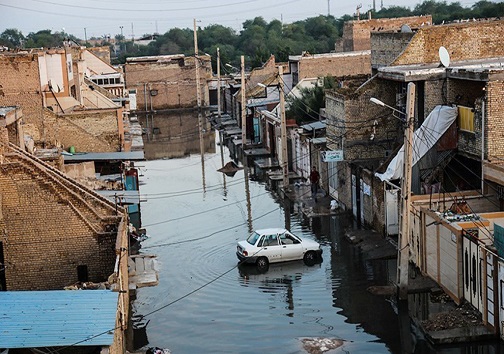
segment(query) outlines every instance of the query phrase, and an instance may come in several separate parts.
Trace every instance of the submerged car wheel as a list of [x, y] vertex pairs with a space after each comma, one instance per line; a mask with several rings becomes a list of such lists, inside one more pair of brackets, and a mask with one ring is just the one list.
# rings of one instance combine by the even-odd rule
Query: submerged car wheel
[[316, 253], [312, 251], [307, 251], [303, 258], [305, 264], [309, 265], [313, 265], [316, 263], [317, 257]]
[[268, 257], [259, 257], [256, 262], [256, 265], [259, 270], [263, 270], [268, 268], [269, 266], [269, 262], [267, 258]]

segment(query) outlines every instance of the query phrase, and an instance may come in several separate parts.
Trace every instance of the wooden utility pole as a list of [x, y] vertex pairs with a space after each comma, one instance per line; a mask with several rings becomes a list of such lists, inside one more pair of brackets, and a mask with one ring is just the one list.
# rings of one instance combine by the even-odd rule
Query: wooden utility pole
[[287, 191], [289, 187], [288, 166], [288, 160], [287, 137], [285, 109], [284, 85], [283, 76], [283, 66], [279, 65], [278, 73], [279, 87], [280, 109], [281, 131], [281, 162], [283, 177], [283, 185], [284, 191]]
[[217, 50], [217, 91], [218, 113], [218, 117], [221, 118], [221, 86], [220, 67], [220, 51], [218, 47]]
[[411, 203], [410, 197], [411, 193], [412, 161], [414, 125], [415, 93], [416, 89], [415, 84], [410, 82], [407, 88], [406, 117], [406, 124], [404, 140], [404, 156], [403, 177], [401, 183], [401, 193], [402, 197], [401, 214], [401, 223], [399, 243], [398, 247], [399, 257], [399, 261], [397, 273], [397, 278], [399, 289], [398, 296], [399, 300], [406, 300], [408, 291], [409, 265], [409, 227]]
[[196, 23], [196, 19], [195, 18], [193, 24], [194, 28], [194, 31], [193, 29], [194, 35], [194, 41], [195, 61], [196, 81], [197, 99], [197, 103], [198, 111], [200, 111], [201, 105], [200, 79], [198, 52], [197, 31]]
[[202, 183], [203, 191], [206, 192], [205, 172], [204, 163], [204, 136], [203, 134], [204, 126], [202, 114], [202, 104], [201, 95], [200, 80], [199, 63], [198, 50], [197, 33], [196, 20], [195, 18], [193, 23], [194, 29], [195, 67], [196, 88], [197, 94], [197, 104], [198, 118], [199, 134], [200, 150], [202, 170]]
[[245, 70], [244, 57], [242, 54], [241, 59], [241, 118], [242, 140], [242, 148], [244, 152], [246, 145], [246, 98], [245, 93], [246, 89], [245, 84]]

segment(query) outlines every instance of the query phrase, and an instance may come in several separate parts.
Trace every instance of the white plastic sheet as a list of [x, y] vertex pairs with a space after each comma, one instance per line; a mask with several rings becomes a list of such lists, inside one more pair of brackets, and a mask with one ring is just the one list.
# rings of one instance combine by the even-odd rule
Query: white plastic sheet
[[[413, 167], [436, 143], [456, 119], [458, 114], [458, 109], [455, 107], [439, 105], [435, 107], [423, 123], [421, 127], [414, 132], [413, 142], [412, 165]], [[388, 166], [386, 171], [382, 174], [376, 173], [375, 175], [383, 181], [387, 180], [388, 181], [397, 179], [401, 177], [403, 173], [404, 145], [403, 145], [395, 157], [391, 161]]]

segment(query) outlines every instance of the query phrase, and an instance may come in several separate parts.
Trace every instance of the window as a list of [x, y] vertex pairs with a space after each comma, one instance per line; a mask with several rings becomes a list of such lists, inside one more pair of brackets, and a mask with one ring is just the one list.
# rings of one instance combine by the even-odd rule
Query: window
[[458, 107], [458, 123], [460, 130], [470, 132], [474, 132], [474, 109], [469, 107], [459, 106]]

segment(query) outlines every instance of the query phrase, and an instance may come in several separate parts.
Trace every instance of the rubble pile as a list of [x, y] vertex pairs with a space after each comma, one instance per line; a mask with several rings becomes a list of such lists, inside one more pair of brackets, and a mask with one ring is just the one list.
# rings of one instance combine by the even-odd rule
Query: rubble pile
[[468, 303], [464, 303], [458, 307], [452, 309], [446, 312], [437, 313], [427, 320], [422, 321], [422, 325], [425, 331], [429, 332], [434, 331], [444, 330], [458, 328], [462, 328], [472, 326], [483, 325], [481, 318], [481, 314]]

